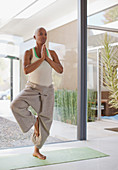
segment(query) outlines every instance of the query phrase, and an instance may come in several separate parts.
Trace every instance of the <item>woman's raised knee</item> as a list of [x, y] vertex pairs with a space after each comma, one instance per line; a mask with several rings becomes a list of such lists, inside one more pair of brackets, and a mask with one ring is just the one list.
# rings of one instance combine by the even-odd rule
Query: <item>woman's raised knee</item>
[[19, 109], [28, 108], [29, 104], [28, 106], [28, 103], [22, 100], [16, 100], [12, 101], [12, 103], [10, 105], [10, 107], [13, 111], [15, 109]]
[[13, 109], [18, 108], [19, 104], [19, 102], [17, 101], [12, 101], [10, 105], [11, 110], [15, 110]]
[[13, 102], [11, 102], [10, 107], [12, 111], [15, 106], [15, 103]]

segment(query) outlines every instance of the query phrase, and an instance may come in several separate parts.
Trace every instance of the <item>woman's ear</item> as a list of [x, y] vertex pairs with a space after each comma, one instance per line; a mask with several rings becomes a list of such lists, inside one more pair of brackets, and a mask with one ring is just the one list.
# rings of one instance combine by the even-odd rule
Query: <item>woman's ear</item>
[[35, 35], [34, 34], [33, 38], [36, 39]]

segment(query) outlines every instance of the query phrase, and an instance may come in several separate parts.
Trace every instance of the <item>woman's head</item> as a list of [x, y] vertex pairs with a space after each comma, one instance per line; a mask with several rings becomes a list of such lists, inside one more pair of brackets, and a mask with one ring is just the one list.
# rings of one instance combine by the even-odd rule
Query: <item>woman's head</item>
[[47, 33], [45, 29], [46, 28], [40, 27], [35, 30], [34, 38], [36, 41], [36, 43], [41, 45], [45, 44], [45, 43], [47, 39]]

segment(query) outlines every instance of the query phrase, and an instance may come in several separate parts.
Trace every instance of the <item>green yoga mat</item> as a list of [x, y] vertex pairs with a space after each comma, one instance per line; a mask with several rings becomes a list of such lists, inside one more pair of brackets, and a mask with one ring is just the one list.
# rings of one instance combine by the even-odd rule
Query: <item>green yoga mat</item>
[[25, 168], [35, 167], [49, 165], [54, 164], [58, 164], [68, 162], [84, 160], [103, 157], [110, 156], [105, 154], [90, 148], [86, 147], [81, 147], [83, 148], [75, 148], [63, 149], [59, 150], [51, 151], [42, 152], [42, 154], [46, 155], [47, 159], [45, 160], [38, 159], [37, 157], [33, 157], [32, 154], [27, 153], [23, 154], [16, 154], [8, 155], [4, 156], [0, 155], [0, 169], [3, 170], [7, 170]]

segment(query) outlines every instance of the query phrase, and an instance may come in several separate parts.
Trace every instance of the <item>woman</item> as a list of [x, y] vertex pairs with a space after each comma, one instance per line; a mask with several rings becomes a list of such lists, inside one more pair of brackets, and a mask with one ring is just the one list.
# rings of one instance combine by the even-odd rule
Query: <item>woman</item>
[[[37, 157], [40, 159], [46, 159], [46, 156], [42, 155], [39, 151], [39, 150], [43, 145], [49, 135], [49, 131], [53, 120], [54, 95], [54, 90], [52, 82], [52, 67], [56, 72], [61, 73], [63, 72], [63, 67], [60, 62], [56, 53], [52, 50], [48, 50], [45, 45], [47, 38], [47, 34], [46, 30], [42, 27], [41, 27], [37, 29], [36, 29], [35, 33], [34, 38], [36, 41], [36, 46], [33, 48], [26, 51], [24, 55], [24, 64], [23, 62], [24, 69], [24, 73], [28, 75], [28, 80], [25, 87], [16, 98], [12, 101], [11, 106], [12, 112], [18, 123], [23, 132], [24, 133], [25, 133], [30, 130], [33, 125], [34, 125], [34, 133], [32, 136], [32, 140], [35, 146], [34, 147], [34, 151], [33, 156]], [[28, 106], [32, 106], [37, 113], [37, 118], [28, 110]]]

